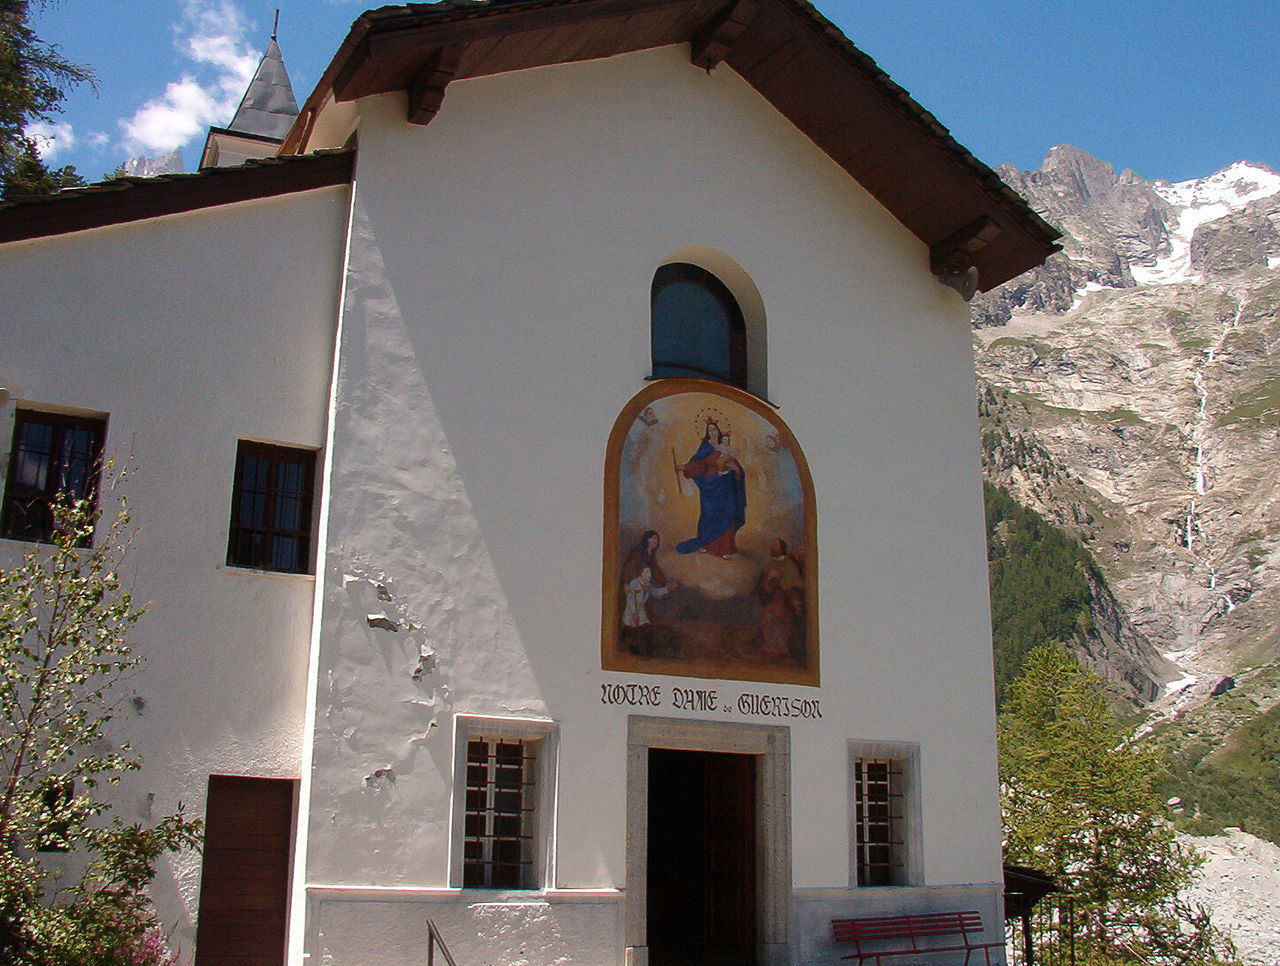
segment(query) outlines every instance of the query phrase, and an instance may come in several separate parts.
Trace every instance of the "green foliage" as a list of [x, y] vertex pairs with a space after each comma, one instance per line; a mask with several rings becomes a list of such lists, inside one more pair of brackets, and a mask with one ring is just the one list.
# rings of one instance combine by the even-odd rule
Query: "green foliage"
[[3, 197], [8, 198], [23, 196], [52, 194], [64, 188], [83, 186], [87, 182], [76, 171], [72, 164], [56, 169], [50, 169], [44, 164], [34, 143], [29, 139], [23, 138], [21, 152], [14, 163], [3, 186]]
[[[31, 0], [0, 0], [0, 182], [8, 185], [17, 164], [30, 146], [24, 130], [35, 120], [47, 120], [59, 107], [68, 88], [84, 82], [92, 82], [93, 74], [89, 69], [66, 60], [56, 47], [40, 40], [30, 26]], [[41, 7], [46, 6], [49, 0], [36, 0]]]
[[1089, 574], [1101, 583], [1102, 578], [1084, 546], [1066, 532], [1050, 524], [1033, 511], [1020, 506], [1007, 493], [988, 483], [984, 484], [997, 698], [1002, 702], [1011, 681], [1017, 676], [1029, 652], [1047, 642], [1069, 643], [1084, 638], [1093, 628]]
[[[98, 529], [99, 514], [88, 501], [61, 502], [55, 507], [56, 531], [52, 546], [32, 546], [18, 565], [0, 571], [0, 964], [39, 966], [148, 966], [168, 961], [145, 891], [161, 854], [198, 845], [202, 825], [178, 812], [147, 828], [111, 817], [101, 791], [141, 764], [128, 745], [113, 746], [109, 728], [119, 699], [113, 687], [139, 666], [128, 637], [143, 611], [122, 586], [118, 574], [130, 522], [124, 508], [111, 524]], [[56, 879], [38, 854], [51, 846], [81, 853], [83, 874], [67, 884]]]
[[1178, 895], [1193, 876], [1200, 860], [1177, 841], [1153, 785], [1160, 764], [1156, 752], [1125, 745], [1102, 692], [1102, 682], [1081, 668], [1063, 649], [1046, 645], [1028, 654], [1021, 676], [1011, 685], [998, 728], [1006, 861], [1046, 870], [1075, 897], [1079, 938], [1093, 963], [1210, 966], [1235, 953], [1203, 909], [1189, 907]]
[[1182, 741], [1168, 752], [1171, 760], [1170, 775], [1158, 784], [1161, 795], [1181, 797], [1183, 804], [1179, 825], [1191, 833], [1204, 835], [1219, 834], [1224, 827], [1233, 826], [1274, 842], [1280, 842], [1280, 742], [1280, 704], [1247, 722], [1224, 742]]

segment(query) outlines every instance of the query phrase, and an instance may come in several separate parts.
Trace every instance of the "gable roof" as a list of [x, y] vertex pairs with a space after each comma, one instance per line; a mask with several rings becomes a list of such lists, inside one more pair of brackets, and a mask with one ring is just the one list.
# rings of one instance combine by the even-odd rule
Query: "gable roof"
[[929, 247], [934, 272], [976, 269], [983, 292], [1037, 265], [1056, 250], [1060, 235], [887, 75], [806, 0], [447, 0], [433, 4], [415, 3], [371, 9], [357, 19], [285, 139], [282, 153], [305, 152], [318, 115], [331, 98], [339, 102], [402, 89], [408, 93], [408, 122], [426, 124], [437, 114], [450, 81], [687, 43], [693, 64], [710, 70], [723, 62], [732, 68]]

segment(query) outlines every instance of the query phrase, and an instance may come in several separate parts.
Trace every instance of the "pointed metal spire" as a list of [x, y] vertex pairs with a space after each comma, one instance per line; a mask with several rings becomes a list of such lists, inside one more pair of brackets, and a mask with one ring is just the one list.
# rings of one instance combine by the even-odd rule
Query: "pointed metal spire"
[[283, 140], [299, 113], [297, 104], [276, 38], [279, 14], [277, 9], [276, 21], [270, 41], [256, 72], [227, 130], [232, 132]]

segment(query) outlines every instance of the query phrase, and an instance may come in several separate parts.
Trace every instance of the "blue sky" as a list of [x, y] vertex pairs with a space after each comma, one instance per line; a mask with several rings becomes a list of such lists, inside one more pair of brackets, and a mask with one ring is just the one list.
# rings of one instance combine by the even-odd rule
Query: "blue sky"
[[[819, 0], [817, 6], [981, 159], [994, 166], [1007, 161], [1032, 170], [1054, 144], [1069, 143], [1145, 177], [1176, 181], [1205, 176], [1236, 160], [1254, 160], [1280, 168], [1280, 1], [1274, 0], [1072, 0]], [[36, 15], [37, 34], [98, 73], [97, 91], [76, 90], [67, 100], [45, 151], [52, 164], [72, 163], [93, 181], [133, 154], [156, 155], [180, 146], [188, 169], [197, 163], [206, 127], [228, 121], [268, 40], [275, 8], [281, 8], [279, 40], [299, 103], [309, 93], [354, 20], [370, 4], [355, 0], [56, 0]]]

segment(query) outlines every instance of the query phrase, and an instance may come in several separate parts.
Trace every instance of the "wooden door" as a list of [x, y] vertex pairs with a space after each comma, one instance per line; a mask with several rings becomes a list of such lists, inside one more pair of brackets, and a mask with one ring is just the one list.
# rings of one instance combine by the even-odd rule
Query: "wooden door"
[[756, 862], [755, 757], [746, 755], [654, 749], [650, 750], [647, 907], [647, 938], [651, 966], [754, 966], [756, 937]]
[[233, 776], [210, 776], [208, 792], [195, 959], [196, 966], [281, 966], [285, 959], [291, 851], [297, 781]]

